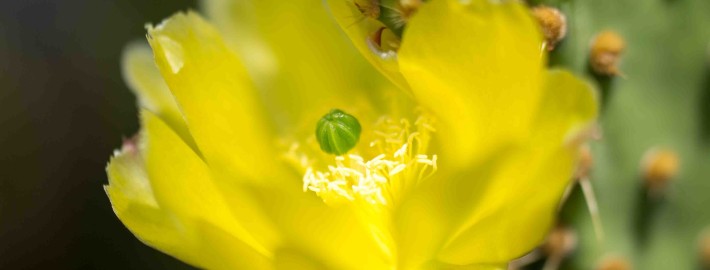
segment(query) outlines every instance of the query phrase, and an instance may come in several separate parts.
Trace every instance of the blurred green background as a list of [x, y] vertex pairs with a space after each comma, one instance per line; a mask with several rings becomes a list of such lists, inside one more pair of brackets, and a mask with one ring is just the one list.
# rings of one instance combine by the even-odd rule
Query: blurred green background
[[113, 213], [102, 186], [107, 182], [104, 169], [113, 149], [120, 147], [122, 138], [130, 136], [138, 130], [138, 120], [134, 96], [127, 88], [121, 77], [119, 61], [123, 46], [132, 40], [145, 38], [144, 23], [156, 22], [176, 11], [196, 7], [195, 1], [185, 0], [146, 1], [142, 0], [101, 1], [89, 0], [2, 0], [0, 4], [0, 269], [187, 269], [185, 265], [142, 244], [122, 225]]

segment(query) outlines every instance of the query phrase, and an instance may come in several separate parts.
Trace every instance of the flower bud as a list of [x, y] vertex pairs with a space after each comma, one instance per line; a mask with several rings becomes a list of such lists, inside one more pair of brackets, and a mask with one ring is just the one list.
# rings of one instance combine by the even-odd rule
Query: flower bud
[[571, 229], [564, 226], [558, 226], [551, 231], [547, 238], [547, 240], [543, 247], [544, 252], [550, 256], [555, 256], [564, 257], [568, 255], [576, 248], [577, 244], [577, 236], [575, 232]]
[[710, 269], [710, 228], [706, 228], [700, 235], [698, 241], [698, 245], [700, 260], [701, 263], [703, 268], [701, 269]]
[[670, 180], [676, 176], [679, 170], [680, 164], [679, 158], [675, 151], [668, 149], [658, 149], [654, 148], [647, 151], [642, 159], [641, 166], [641, 171], [643, 179], [648, 190], [649, 195], [656, 196], [661, 195], [666, 188]]
[[583, 144], [579, 149], [579, 158], [577, 166], [576, 177], [579, 178], [588, 178], [590, 172], [593, 165], [593, 159], [592, 155], [591, 150], [588, 144]]
[[600, 75], [621, 75], [618, 66], [619, 62], [626, 45], [624, 39], [617, 33], [613, 31], [607, 30], [596, 35], [592, 42], [591, 48], [590, 63], [593, 70]]
[[630, 262], [625, 258], [620, 256], [608, 256], [604, 258], [597, 264], [596, 270], [631, 270], [632, 266]]
[[553, 50], [556, 44], [562, 40], [566, 36], [567, 28], [567, 24], [565, 15], [555, 8], [546, 6], [537, 6], [532, 9], [533, 16], [539, 21], [545, 40], [545, 45], [548, 50]]
[[319, 143], [321, 150], [329, 154], [342, 155], [346, 153], [356, 145], [359, 139], [361, 130], [361, 126], [356, 118], [338, 109], [334, 109], [322, 117], [318, 123], [316, 129], [316, 138]]

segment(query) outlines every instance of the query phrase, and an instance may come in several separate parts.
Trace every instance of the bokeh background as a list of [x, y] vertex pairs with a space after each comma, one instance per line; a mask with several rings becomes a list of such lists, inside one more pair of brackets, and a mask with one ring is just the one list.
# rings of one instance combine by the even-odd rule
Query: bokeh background
[[101, 185], [107, 183], [104, 168], [113, 150], [121, 145], [122, 137], [129, 137], [138, 130], [135, 98], [122, 80], [119, 61], [123, 47], [130, 41], [145, 38], [144, 23], [156, 23], [174, 12], [197, 7], [194, 0], [122, 0], [118, 1], [74, 0], [1, 0], [0, 5], [0, 269], [189, 269], [189, 267], [138, 242], [114, 215]]

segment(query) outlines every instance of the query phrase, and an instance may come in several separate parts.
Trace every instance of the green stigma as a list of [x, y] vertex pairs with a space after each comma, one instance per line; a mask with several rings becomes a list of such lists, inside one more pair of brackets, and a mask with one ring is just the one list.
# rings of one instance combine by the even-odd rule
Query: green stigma
[[346, 153], [356, 145], [359, 139], [361, 131], [361, 127], [360, 124], [356, 118], [338, 109], [333, 109], [319, 120], [316, 129], [316, 137], [321, 149], [326, 153], [333, 154], [340, 156]]

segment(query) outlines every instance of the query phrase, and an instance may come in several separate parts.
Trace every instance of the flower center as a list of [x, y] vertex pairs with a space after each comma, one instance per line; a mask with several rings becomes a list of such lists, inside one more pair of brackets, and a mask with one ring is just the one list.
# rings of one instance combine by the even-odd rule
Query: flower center
[[382, 117], [375, 123], [374, 128], [371, 132], [364, 132], [364, 139], [361, 144], [348, 154], [340, 156], [326, 155], [319, 160], [312, 158], [295, 142], [285, 156], [303, 172], [303, 192], [314, 192], [327, 203], [335, 203], [345, 201], [362, 201], [371, 204], [388, 205], [398, 200], [405, 192], [433, 175], [437, 169], [437, 155], [427, 154], [427, 150], [431, 134], [434, 130], [431, 117], [421, 115], [413, 124], [407, 119], [394, 120], [388, 117]]

